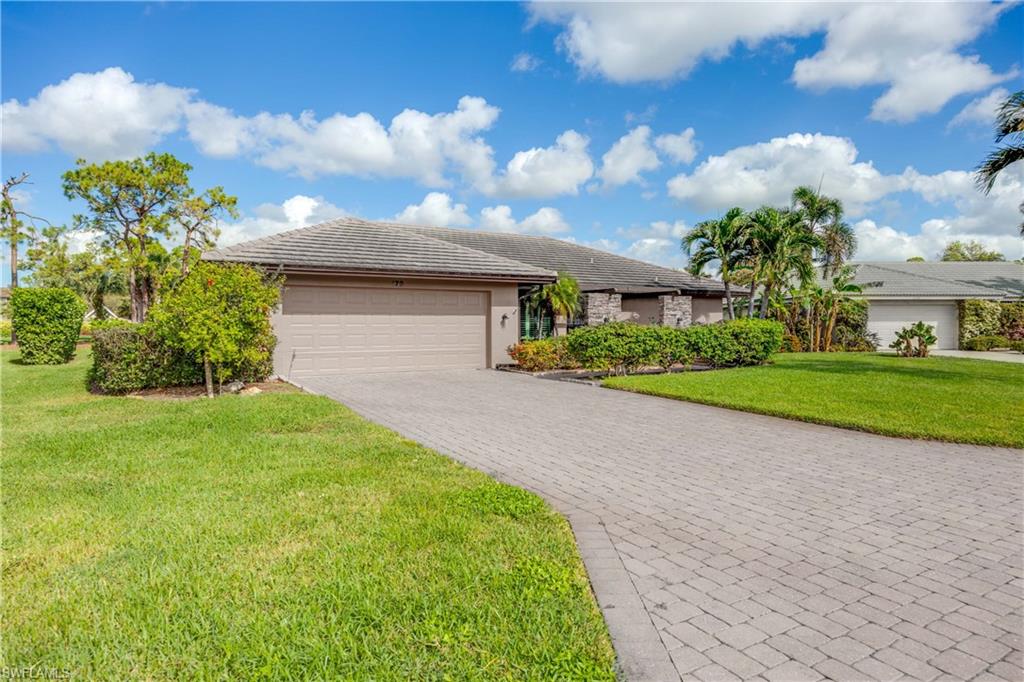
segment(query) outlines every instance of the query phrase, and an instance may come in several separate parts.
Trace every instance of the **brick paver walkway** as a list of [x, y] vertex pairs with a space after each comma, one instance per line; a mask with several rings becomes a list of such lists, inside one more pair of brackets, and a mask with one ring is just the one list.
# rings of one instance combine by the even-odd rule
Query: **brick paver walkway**
[[489, 371], [467, 371], [442, 374], [396, 374], [304, 379], [307, 389], [338, 399], [369, 418], [504, 481], [538, 492], [569, 518], [628, 679], [775, 680], [1022, 679], [1022, 530], [1024, 462], [1023, 451], [899, 440], [592, 387]]

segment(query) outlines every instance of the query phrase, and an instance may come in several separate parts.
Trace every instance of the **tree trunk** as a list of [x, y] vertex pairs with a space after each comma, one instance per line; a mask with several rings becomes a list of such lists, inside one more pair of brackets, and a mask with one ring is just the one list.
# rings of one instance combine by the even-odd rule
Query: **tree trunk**
[[189, 260], [190, 248], [187, 240], [183, 249], [182, 264], [182, 277], [185, 278], [189, 273]]
[[748, 319], [753, 317], [754, 303], [754, 298], [756, 291], [757, 284], [756, 279], [752, 279], [749, 291], [749, 296], [747, 312], [747, 317]]
[[730, 283], [727, 279], [724, 282], [725, 294], [727, 305], [728, 319], [731, 320], [735, 319], [734, 307]]
[[128, 269], [128, 283], [130, 307], [130, 317], [132, 322], [142, 322], [139, 286], [135, 268], [130, 266]]
[[823, 341], [824, 345], [824, 351], [827, 352], [830, 350], [832, 335], [837, 317], [838, 309], [837, 303], [830, 312], [829, 321], [825, 333]]
[[209, 360], [208, 355], [204, 354], [203, 361], [206, 388], [207, 398], [214, 398], [212, 371], [211, 364]]
[[761, 319], [767, 319], [768, 304], [770, 293], [770, 287], [766, 285], [762, 293], [762, 297], [760, 305], [759, 315]]
[[18, 288], [18, 264], [17, 241], [12, 238], [10, 246], [10, 257], [11, 279], [10, 289]]

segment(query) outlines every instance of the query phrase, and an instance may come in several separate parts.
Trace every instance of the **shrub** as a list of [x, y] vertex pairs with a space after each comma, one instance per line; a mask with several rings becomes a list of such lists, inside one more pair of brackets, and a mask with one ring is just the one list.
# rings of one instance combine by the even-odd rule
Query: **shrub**
[[12, 325], [10, 320], [0, 320], [0, 342], [9, 343], [11, 338]]
[[89, 381], [92, 388], [107, 393], [121, 394], [148, 388], [195, 385], [202, 382], [202, 368], [196, 360], [180, 350], [176, 351], [163, 341], [152, 324], [148, 323], [137, 324], [119, 320], [93, 324], [93, 364], [89, 373]]
[[783, 340], [783, 327], [780, 322], [761, 320], [737, 320], [713, 325], [698, 325], [680, 329], [661, 326], [643, 326], [622, 322], [613, 322], [591, 327], [578, 328], [568, 335], [568, 349], [582, 366], [592, 369], [608, 369], [623, 373], [645, 366], [660, 366], [666, 369], [676, 364], [691, 364], [696, 356], [715, 367], [761, 364], [781, 348]]
[[967, 341], [961, 345], [964, 350], [979, 351], [987, 351], [996, 348], [1009, 348], [1011, 343], [1009, 339], [1004, 336], [994, 335], [986, 335], [976, 337]]
[[847, 299], [840, 303], [832, 338], [831, 348], [836, 350], [853, 351], [876, 351], [879, 343], [878, 336], [868, 330], [868, 301], [861, 299]]
[[71, 290], [66, 288], [19, 288], [13, 290], [11, 300], [13, 328], [16, 332], [22, 361], [28, 364], [62, 364], [68, 362], [73, 356], [86, 309], [84, 302]]
[[787, 333], [784, 336], [782, 345], [779, 352], [798, 353], [803, 351], [803, 344], [800, 337], [797, 334]]
[[644, 326], [626, 322], [610, 322], [594, 326], [576, 328], [568, 336], [568, 348], [573, 357], [585, 368], [600, 370], [613, 370], [621, 374], [643, 366], [657, 365], [664, 361], [659, 352], [662, 350], [663, 338], [656, 327]]
[[929, 353], [929, 347], [938, 341], [934, 333], [934, 326], [918, 321], [912, 326], [903, 328], [895, 333], [895, 339], [889, 347], [895, 349], [899, 355], [906, 357], [927, 357]]
[[784, 331], [783, 325], [777, 321], [754, 319], [740, 319], [718, 324], [689, 327], [684, 330], [690, 349], [699, 357], [713, 367], [726, 367], [762, 364], [782, 347]]
[[1024, 302], [1007, 302], [1001, 304], [1000, 321], [1000, 334], [1011, 340], [1024, 340]]
[[1016, 340], [1010, 342], [1010, 346], [1011, 350], [1021, 353], [1024, 353], [1024, 340]]
[[558, 369], [569, 369], [579, 366], [568, 351], [566, 336], [559, 337], [524, 341], [512, 346], [508, 350], [509, 354], [523, 370], [534, 372], [539, 371], [548, 371]]
[[1000, 334], [1001, 330], [1000, 320], [1003, 307], [998, 302], [984, 300], [968, 299], [959, 302], [959, 336], [961, 348], [966, 348], [966, 342], [978, 336], [991, 336]]
[[275, 343], [269, 316], [279, 297], [279, 280], [265, 278], [261, 272], [247, 265], [214, 263], [200, 261], [180, 284], [168, 293], [151, 312], [151, 318], [159, 334], [167, 344], [191, 354], [203, 364], [208, 396], [212, 396], [214, 376], [218, 379], [264, 377], [270, 372], [272, 351]]

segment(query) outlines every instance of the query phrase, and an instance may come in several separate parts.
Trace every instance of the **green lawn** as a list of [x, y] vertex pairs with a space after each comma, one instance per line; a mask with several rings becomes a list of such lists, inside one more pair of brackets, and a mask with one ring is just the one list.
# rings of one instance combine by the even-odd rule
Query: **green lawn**
[[603, 385], [620, 389], [896, 436], [968, 443], [1024, 447], [1024, 365], [978, 360], [937, 357], [918, 359], [876, 354], [846, 353], [806, 354], [778, 354], [771, 365], [714, 371], [610, 378]]
[[3, 498], [2, 667], [69, 668], [75, 679], [558, 679], [613, 679], [614, 654], [566, 522], [534, 495], [503, 485], [368, 422], [328, 399], [294, 392], [175, 401], [94, 396], [84, 391], [85, 350], [66, 367], [22, 367], [13, 352], [2, 353]]

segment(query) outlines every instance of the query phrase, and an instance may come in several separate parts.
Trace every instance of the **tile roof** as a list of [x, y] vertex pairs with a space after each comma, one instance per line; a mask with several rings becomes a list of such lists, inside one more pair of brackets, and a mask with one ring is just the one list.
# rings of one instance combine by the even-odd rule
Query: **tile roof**
[[625, 293], [655, 293], [676, 290], [719, 293], [723, 291], [723, 284], [716, 280], [695, 277], [683, 271], [663, 267], [550, 237], [486, 232], [476, 230], [411, 226], [404, 225], [400, 228], [551, 270], [568, 272], [578, 280], [583, 291], [613, 290]]
[[204, 253], [205, 259], [356, 272], [403, 272], [460, 275], [497, 276], [527, 282], [550, 281], [558, 271], [567, 271], [576, 278], [584, 291], [611, 290], [627, 293], [664, 293], [676, 290], [719, 293], [723, 285], [716, 280], [694, 277], [685, 272], [659, 266], [553, 238], [462, 229], [440, 228], [343, 218]]
[[1024, 265], [1016, 263], [985, 263], [977, 262], [939, 263], [872, 262], [851, 264], [855, 269], [854, 283], [864, 288], [863, 295], [869, 298], [894, 297], [973, 298], [990, 298], [1021, 297], [1024, 293]]
[[545, 282], [555, 279], [555, 272], [417, 233], [387, 225], [349, 218], [342, 218], [207, 252], [202, 257], [207, 260], [249, 263], [307, 269], [373, 273], [439, 274], [463, 277], [493, 277], [532, 282]]

